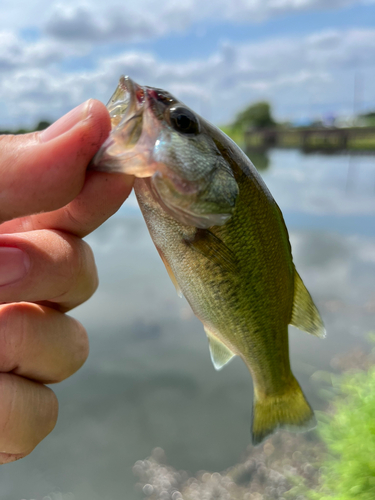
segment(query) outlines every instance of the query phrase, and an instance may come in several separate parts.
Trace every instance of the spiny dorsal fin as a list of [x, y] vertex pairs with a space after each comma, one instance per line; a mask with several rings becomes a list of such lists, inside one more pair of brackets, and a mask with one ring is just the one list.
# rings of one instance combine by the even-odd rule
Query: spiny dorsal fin
[[297, 271], [295, 269], [294, 282], [294, 299], [291, 319], [290, 324], [302, 330], [321, 338], [325, 338], [326, 332], [323, 322], [317, 309], [310, 295]]
[[216, 370], [222, 369], [235, 355], [231, 350], [227, 347], [215, 336], [205, 327], [204, 328], [206, 333], [209, 341], [210, 355], [211, 353], [211, 359]]

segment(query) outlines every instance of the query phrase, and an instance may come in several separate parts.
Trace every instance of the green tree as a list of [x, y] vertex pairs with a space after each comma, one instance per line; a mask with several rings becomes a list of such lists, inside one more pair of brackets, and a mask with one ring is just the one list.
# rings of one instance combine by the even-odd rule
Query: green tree
[[276, 123], [272, 116], [270, 103], [264, 101], [260, 101], [250, 105], [244, 110], [237, 115], [235, 120], [233, 124], [233, 128], [242, 130], [243, 131], [251, 127], [260, 128], [275, 126]]
[[372, 111], [364, 114], [360, 114], [358, 118], [362, 119], [365, 125], [365, 126], [369, 126], [374, 127], [375, 125], [375, 111]]
[[49, 127], [52, 124], [48, 121], [44, 120], [40, 121], [39, 122], [35, 128], [34, 130], [37, 131], [41, 131]]
[[28, 133], [36, 131], [41, 131], [49, 127], [51, 123], [49, 121], [43, 120], [37, 124], [37, 125], [31, 129], [22, 128], [15, 130], [0, 130], [0, 135], [5, 134], [21, 134]]

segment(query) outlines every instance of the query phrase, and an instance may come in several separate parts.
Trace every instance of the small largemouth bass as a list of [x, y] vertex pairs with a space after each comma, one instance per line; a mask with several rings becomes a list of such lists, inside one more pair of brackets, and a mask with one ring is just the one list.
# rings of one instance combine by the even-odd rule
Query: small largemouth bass
[[319, 337], [324, 337], [325, 330], [319, 314], [293, 263], [288, 234], [281, 211], [252, 163], [236, 144], [217, 128], [200, 117], [168, 92], [156, 88], [140, 86], [127, 77], [121, 77], [118, 87], [107, 105], [112, 121], [112, 132], [94, 159], [94, 166], [97, 170], [130, 174], [136, 177], [134, 190], [153, 241], [178, 292], [186, 297], [196, 315], [202, 322], [208, 338], [212, 361], [216, 369], [220, 369], [236, 355], [241, 357], [251, 373], [254, 385], [252, 440], [256, 445], [278, 428], [307, 430], [315, 426], [314, 414], [290, 368], [288, 341], [288, 323]]

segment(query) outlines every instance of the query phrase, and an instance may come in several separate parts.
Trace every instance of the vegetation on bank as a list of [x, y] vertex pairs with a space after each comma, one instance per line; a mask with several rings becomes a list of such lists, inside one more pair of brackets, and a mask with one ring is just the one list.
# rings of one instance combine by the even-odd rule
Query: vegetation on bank
[[43, 120], [39, 121], [37, 125], [33, 128], [29, 129], [24, 128], [13, 130], [1, 130], [0, 128], [0, 135], [13, 134], [15, 135], [28, 133], [43, 130], [49, 127], [51, 123], [47, 121]]
[[307, 497], [312, 500], [373, 500], [375, 496], [375, 365], [367, 370], [353, 371], [332, 378], [332, 390], [335, 395], [333, 398], [330, 411], [326, 414], [322, 413], [320, 417], [319, 433], [328, 451], [321, 457], [321, 470], [320, 485], [317, 491], [309, 491]]
[[327, 384], [324, 392], [329, 394], [330, 405], [326, 412], [320, 412], [318, 431], [305, 434], [294, 434], [279, 432], [270, 438], [260, 447], [248, 447], [240, 463], [220, 473], [201, 471], [193, 478], [186, 471], [178, 471], [167, 465], [163, 450], [157, 448], [149, 458], [137, 462], [133, 470], [138, 479], [136, 487], [149, 500], [334, 500], [374, 500], [375, 493], [375, 349], [369, 354], [354, 352], [335, 361], [336, 367], [345, 370], [341, 375], [326, 373], [319, 379]]
[[260, 101], [252, 104], [237, 114], [234, 121], [228, 125], [220, 127], [222, 131], [228, 135], [232, 140], [242, 147], [244, 143], [245, 132], [251, 128], [258, 129], [264, 129], [277, 126], [277, 124], [272, 115], [270, 103], [264, 101]]
[[309, 126], [294, 126], [289, 123], [277, 123], [272, 114], [272, 110], [269, 103], [261, 101], [250, 105], [246, 109], [239, 113], [231, 124], [220, 127], [223, 131], [245, 150], [250, 151], [266, 149], [270, 147], [293, 148], [299, 148], [307, 152], [312, 151], [332, 152], [341, 150], [364, 151], [375, 151], [375, 111], [360, 115], [354, 120], [355, 126], [345, 127], [335, 127], [333, 122], [328, 127], [321, 121], [314, 122]]
[[[264, 101], [260, 101], [252, 104], [236, 115], [234, 121], [228, 125], [220, 126], [221, 130], [242, 148], [249, 151], [268, 149], [267, 138], [267, 131], [271, 129], [277, 130], [276, 146], [284, 148], [300, 148], [307, 151], [324, 151], [328, 152], [338, 150], [361, 151], [375, 151], [375, 112], [364, 113], [358, 116], [359, 128], [349, 127], [344, 130], [349, 131], [348, 137], [343, 140], [340, 136], [342, 129], [338, 128], [336, 134], [332, 133], [332, 129], [326, 128], [331, 133], [326, 133], [323, 125], [320, 121], [313, 124], [316, 129], [306, 137], [306, 131], [309, 127], [294, 127], [290, 124], [275, 122], [270, 104]], [[23, 128], [15, 130], [0, 130], [0, 134], [20, 134], [43, 130], [49, 126], [50, 122], [42, 120], [33, 128], [29, 129]], [[356, 129], [356, 133], [352, 132]]]
[[375, 127], [375, 111], [371, 111], [373, 112], [370, 112], [362, 114], [359, 115], [359, 118], [362, 122], [364, 126]]

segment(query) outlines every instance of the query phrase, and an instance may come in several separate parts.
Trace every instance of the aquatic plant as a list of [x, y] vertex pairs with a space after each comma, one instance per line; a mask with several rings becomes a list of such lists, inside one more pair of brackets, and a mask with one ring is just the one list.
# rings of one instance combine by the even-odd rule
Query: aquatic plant
[[329, 451], [322, 461], [320, 487], [317, 492], [311, 491], [308, 497], [314, 500], [374, 500], [375, 494], [375, 366], [368, 371], [362, 371], [355, 373], [347, 373], [342, 376], [333, 378], [333, 387], [339, 394], [332, 403], [332, 411], [328, 414], [320, 414], [320, 433]]

